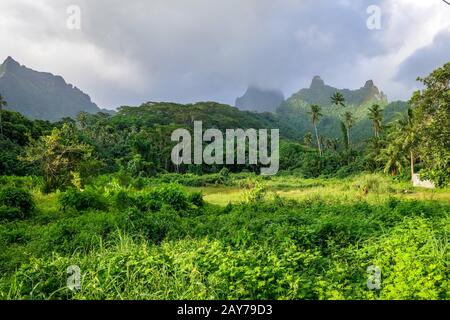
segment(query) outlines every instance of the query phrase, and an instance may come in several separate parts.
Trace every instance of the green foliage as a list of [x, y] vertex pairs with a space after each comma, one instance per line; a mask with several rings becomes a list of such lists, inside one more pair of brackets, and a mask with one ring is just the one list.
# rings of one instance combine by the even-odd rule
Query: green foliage
[[190, 202], [196, 206], [198, 207], [202, 207], [206, 204], [205, 203], [203, 199], [203, 194], [200, 192], [191, 192], [189, 196], [189, 202]]
[[353, 185], [356, 189], [362, 192], [373, 193], [371, 192], [378, 193], [389, 193], [393, 191], [391, 184], [380, 176], [374, 175], [363, 175], [356, 180]]
[[65, 212], [68, 209], [74, 209], [78, 211], [84, 211], [92, 209], [95, 210], [107, 210], [107, 203], [105, 199], [102, 195], [95, 191], [89, 189], [82, 191], [73, 188], [69, 188], [66, 192], [60, 194], [59, 199], [59, 204]]
[[0, 219], [24, 219], [28, 218], [32, 215], [34, 211], [36, 206], [32, 196], [27, 190], [21, 188], [13, 187], [7, 187], [0, 190]]
[[244, 203], [251, 204], [249, 205], [255, 206], [264, 201], [267, 193], [267, 188], [264, 184], [263, 182], [256, 180], [248, 188], [244, 193]]
[[417, 147], [420, 159], [424, 162], [423, 176], [431, 179], [439, 186], [445, 186], [450, 185], [450, 91], [449, 84], [450, 80], [450, 62], [434, 71], [428, 76], [423, 79], [419, 78], [427, 88], [414, 94], [411, 101], [414, 117], [414, 128], [417, 132], [419, 142]]
[[395, 175], [402, 172], [403, 167], [407, 166], [411, 167], [411, 176], [415, 171], [415, 161], [420, 159], [422, 169], [420, 173], [422, 178], [432, 179], [438, 187], [444, 187], [450, 184], [450, 133], [450, 91], [449, 87], [450, 75], [450, 62], [442, 66], [423, 79], [419, 78], [425, 85], [425, 89], [414, 93], [410, 102], [411, 107], [404, 118], [399, 120], [392, 128], [387, 137], [387, 142], [379, 157], [386, 163], [385, 171]]
[[150, 192], [150, 197], [164, 204], [168, 205], [174, 209], [178, 211], [184, 210], [188, 209], [189, 205], [189, 196], [180, 185], [174, 184], [167, 184], [169, 185], [164, 185], [157, 187]]
[[[40, 195], [39, 211], [27, 221], [0, 222], [0, 298], [7, 299], [377, 299], [448, 299], [450, 293], [448, 283], [448, 263], [449, 203], [435, 201], [406, 200], [398, 196], [403, 186], [382, 175], [365, 175], [349, 180], [336, 180], [336, 201], [313, 193], [313, 189], [325, 191], [326, 179], [305, 181], [291, 176], [273, 180], [229, 174], [227, 178], [247, 189], [248, 201], [228, 205], [222, 208], [205, 202], [199, 192], [189, 193], [177, 184], [150, 185], [139, 191], [122, 185], [115, 178], [103, 179], [105, 194], [70, 189], [60, 196], [70, 199], [67, 212], [60, 211], [62, 204], [58, 207], [56, 194]], [[67, 266], [80, 265], [82, 273], [82, 291], [72, 291], [66, 288]], [[281, 190], [291, 187], [311, 194], [299, 202], [266, 192], [280, 183]], [[368, 291], [366, 268], [374, 264], [382, 269], [382, 290]], [[99, 210], [98, 197], [108, 203], [108, 213]], [[83, 215], [72, 210], [83, 210]], [[348, 193], [358, 196], [349, 198]]]
[[41, 168], [45, 183], [44, 190], [46, 192], [54, 191], [59, 188], [65, 188], [72, 185], [71, 181], [73, 180], [72, 172], [81, 172], [85, 175], [89, 173], [89, 169], [95, 168], [95, 164], [91, 160], [92, 147], [80, 142], [76, 134], [76, 130], [68, 125], [64, 125], [61, 129], [54, 129], [50, 135], [41, 137], [39, 140], [32, 142], [26, 149], [26, 153], [22, 160], [31, 163], [37, 163]]
[[[370, 84], [357, 91], [339, 91], [330, 105], [329, 97], [337, 89], [325, 86], [319, 80], [309, 89], [296, 94], [280, 107], [276, 114], [244, 112], [228, 106], [210, 102], [183, 105], [171, 103], [148, 103], [136, 108], [122, 107], [116, 115], [81, 113], [75, 120], [68, 118], [54, 124], [29, 120], [16, 113], [3, 110], [0, 164], [0, 299], [443, 299], [450, 300], [448, 239], [449, 221], [448, 189], [428, 191], [413, 188], [403, 180], [410, 176], [405, 168], [411, 166], [444, 187], [449, 183], [448, 63], [423, 80], [427, 89], [414, 94], [409, 112], [408, 104], [397, 102], [388, 105], [368, 98], [375, 92]], [[257, 166], [233, 166], [173, 165], [170, 160], [172, 130], [179, 128], [192, 129], [192, 120], [201, 120], [207, 128], [280, 128], [283, 138], [300, 138], [306, 133], [304, 145], [282, 138], [280, 149], [280, 177], [256, 177]], [[82, 291], [73, 292], [66, 289], [67, 267], [75, 263], [82, 268]], [[381, 291], [368, 291], [366, 269], [373, 264], [382, 269]], [[314, 126], [319, 153], [311, 147]], [[397, 111], [406, 116], [393, 123]], [[28, 177], [8, 177], [12, 173]], [[383, 169], [394, 178], [381, 174]], [[323, 99], [325, 103], [311, 107]]]

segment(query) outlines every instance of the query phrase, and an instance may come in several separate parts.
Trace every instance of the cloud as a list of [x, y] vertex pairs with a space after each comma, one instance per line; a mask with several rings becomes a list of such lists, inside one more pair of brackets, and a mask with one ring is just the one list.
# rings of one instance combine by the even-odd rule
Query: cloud
[[411, 87], [418, 88], [419, 84], [415, 81], [418, 76], [422, 77], [427, 75], [433, 71], [438, 66], [440, 66], [450, 61], [450, 30], [446, 30], [438, 34], [433, 40], [431, 44], [417, 50], [402, 63], [397, 74], [396, 79], [407, 84]]
[[[126, 104], [133, 105], [152, 100], [187, 102], [210, 100], [231, 103], [250, 85], [281, 89], [287, 96], [310, 83], [312, 76], [319, 74], [330, 84], [340, 87], [360, 87], [368, 79], [373, 79], [392, 98], [403, 98], [410, 95], [406, 71], [399, 71], [402, 76], [396, 77], [399, 67], [417, 51], [427, 46], [432, 49], [422, 54], [424, 60], [439, 42], [430, 42], [436, 35], [450, 26], [450, 10], [439, 1], [383, 0], [341, 1], [317, 0], [189, 0], [132, 0], [128, 1], [112, 0], [2, 0], [0, 4], [0, 57], [10, 55], [20, 62], [32, 68], [63, 75], [65, 79], [89, 93], [100, 106], [111, 108]], [[382, 8], [382, 30], [371, 31], [366, 28], [367, 8], [372, 3]], [[66, 29], [67, 7], [73, 4], [81, 7], [82, 30], [76, 31]], [[438, 56], [427, 59], [430, 66], [441, 64]], [[415, 64], [405, 64], [405, 68], [417, 74]]]

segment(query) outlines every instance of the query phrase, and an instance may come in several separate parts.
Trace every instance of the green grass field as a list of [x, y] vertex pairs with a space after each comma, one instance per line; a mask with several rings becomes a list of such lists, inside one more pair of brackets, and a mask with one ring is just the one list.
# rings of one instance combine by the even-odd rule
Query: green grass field
[[[117, 176], [103, 176], [91, 181], [84, 192], [77, 191], [42, 194], [39, 190], [39, 182], [29, 178], [1, 177], [1, 188], [20, 187], [31, 192], [37, 206], [29, 217], [17, 219], [6, 215], [8, 208], [0, 209], [0, 299], [450, 299], [450, 253], [448, 240], [450, 233], [450, 189], [431, 190], [412, 188], [408, 182], [400, 182], [384, 175], [367, 174], [345, 179], [304, 179], [289, 175], [264, 179], [250, 174], [240, 174], [213, 181], [208, 177], [189, 177], [174, 175], [152, 179], [127, 179]], [[67, 288], [67, 267], [78, 265], [81, 272], [81, 289], [73, 291]], [[369, 290], [367, 283], [370, 276], [366, 271], [371, 265], [381, 269], [381, 289]]]
[[[404, 183], [396, 182], [381, 175], [375, 175], [371, 174], [354, 178], [345, 179], [303, 179], [290, 176], [273, 178], [265, 184], [269, 191], [287, 199], [300, 200], [312, 199], [317, 197], [331, 201], [338, 201], [343, 200], [351, 202], [363, 200], [372, 203], [376, 203], [379, 201], [385, 201], [391, 197], [396, 197], [400, 199], [432, 200], [450, 202], [450, 189], [433, 189], [415, 188], [411, 187], [409, 183]], [[240, 203], [243, 199], [243, 195], [242, 188], [238, 186], [220, 186], [189, 188], [189, 190], [202, 192], [205, 196], [205, 200], [213, 204], [221, 205], [225, 205], [229, 203]], [[370, 190], [365, 196], [363, 188], [371, 183], [375, 185], [375, 190]]]

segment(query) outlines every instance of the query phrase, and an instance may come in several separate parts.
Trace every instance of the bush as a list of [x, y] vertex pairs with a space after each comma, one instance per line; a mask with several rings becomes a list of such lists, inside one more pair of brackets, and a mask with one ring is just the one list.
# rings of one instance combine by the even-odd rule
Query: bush
[[202, 193], [200, 192], [192, 192], [189, 197], [189, 201], [193, 204], [198, 207], [202, 207], [204, 206], [204, 202]]
[[124, 209], [131, 206], [135, 203], [136, 199], [129, 195], [129, 192], [125, 190], [119, 190], [112, 195], [112, 200], [116, 208], [123, 209]]
[[31, 194], [27, 191], [21, 188], [13, 187], [8, 187], [0, 191], [0, 205], [2, 208], [0, 212], [0, 217], [4, 217], [10, 219], [18, 218], [19, 219], [24, 219], [29, 217], [34, 212], [35, 208], [35, 203]]
[[79, 211], [85, 211], [90, 209], [99, 210], [103, 210], [107, 209], [107, 203], [105, 198], [100, 194], [92, 190], [81, 191], [74, 189], [69, 189], [59, 197], [59, 203], [64, 211], [70, 208], [75, 209]]
[[364, 175], [357, 178], [353, 184], [354, 188], [360, 191], [364, 191], [377, 194], [386, 193], [390, 193], [395, 191], [390, 185], [387, 178], [381, 176], [375, 175]]
[[13, 220], [17, 219], [21, 217], [21, 213], [20, 209], [16, 208], [13, 208], [5, 206], [0, 206], [0, 221], [3, 220]]
[[176, 184], [171, 184], [167, 185], [164, 185], [160, 187], [154, 189], [151, 193], [157, 201], [158, 200], [164, 204], [166, 204], [178, 211], [185, 210], [189, 208], [189, 200], [188, 195], [180, 185]]
[[135, 198], [134, 205], [135, 207], [142, 212], [146, 212], [148, 211], [155, 212], [160, 210], [162, 206], [162, 203], [160, 199], [153, 194], [155, 193], [142, 193], [144, 194], [140, 194]]

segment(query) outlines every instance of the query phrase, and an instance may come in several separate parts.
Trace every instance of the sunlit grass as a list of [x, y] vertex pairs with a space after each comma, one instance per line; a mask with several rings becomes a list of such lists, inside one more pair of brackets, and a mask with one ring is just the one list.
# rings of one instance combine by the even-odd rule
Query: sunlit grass
[[[320, 199], [332, 202], [353, 202], [363, 200], [373, 204], [384, 202], [391, 197], [397, 197], [403, 199], [432, 200], [450, 202], [450, 189], [428, 189], [412, 187], [409, 183], [396, 181], [389, 177], [385, 177], [380, 175], [362, 175], [349, 179], [306, 179], [289, 176], [287, 177], [274, 177], [264, 182], [267, 188], [268, 194], [275, 193], [281, 197], [300, 201], [310, 199]], [[229, 186], [210, 186], [208, 187], [195, 187], [189, 188], [190, 191], [199, 191], [203, 193], [205, 201], [214, 204], [224, 206], [230, 203], [238, 203], [242, 201], [245, 191], [243, 187]], [[368, 189], [364, 190], [366, 185], [368, 185]]]

